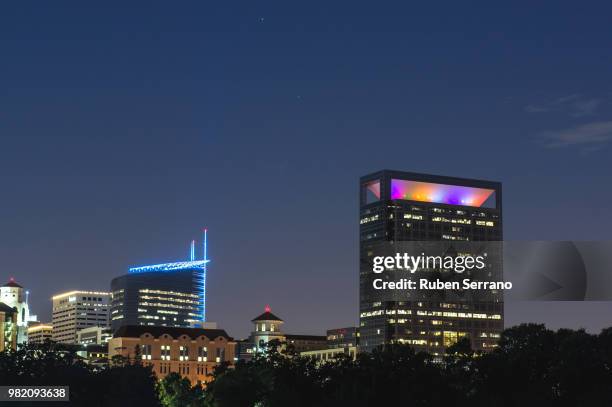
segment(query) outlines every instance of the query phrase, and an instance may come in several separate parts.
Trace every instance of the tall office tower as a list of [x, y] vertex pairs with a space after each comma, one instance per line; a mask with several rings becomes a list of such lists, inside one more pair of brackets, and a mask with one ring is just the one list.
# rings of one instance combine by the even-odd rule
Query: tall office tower
[[31, 322], [36, 321], [36, 316], [30, 314], [28, 300], [29, 292], [20, 285], [12, 278], [0, 288], [0, 301], [6, 304], [10, 307], [15, 307], [18, 313], [17, 322], [17, 343], [20, 344], [27, 342], [27, 331], [28, 323]]
[[52, 338], [54, 342], [77, 344], [77, 332], [85, 328], [93, 326], [97, 326], [104, 327], [109, 325], [109, 313], [110, 293], [106, 292], [88, 291], [71, 291], [65, 293], [59, 294], [52, 297], [53, 308], [52, 313], [52, 327], [53, 325]]
[[112, 300], [111, 311], [111, 327], [114, 332], [123, 325], [137, 325], [179, 327], [206, 327], [205, 284], [208, 259], [206, 251], [207, 241], [207, 233], [205, 229], [204, 234], [204, 259], [196, 260], [195, 249], [195, 242], [191, 242], [190, 261], [185, 261], [130, 268], [127, 274], [113, 279], [111, 283]]
[[[457, 245], [484, 242], [499, 248], [499, 244], [491, 242], [502, 241], [502, 208], [501, 183], [495, 182], [385, 170], [361, 177], [360, 184], [360, 344], [363, 350], [368, 351], [385, 344], [400, 343], [409, 344], [420, 350], [439, 355], [448, 347], [463, 337], [470, 338], [473, 349], [486, 350], [494, 347], [503, 328], [503, 298], [501, 292], [489, 291], [471, 295], [468, 300], [449, 294], [444, 290], [421, 293], [417, 299], [409, 292], [384, 295], [372, 285], [372, 261], [375, 256], [387, 255], [404, 244], [443, 245]], [[500, 274], [502, 268], [497, 264]]]

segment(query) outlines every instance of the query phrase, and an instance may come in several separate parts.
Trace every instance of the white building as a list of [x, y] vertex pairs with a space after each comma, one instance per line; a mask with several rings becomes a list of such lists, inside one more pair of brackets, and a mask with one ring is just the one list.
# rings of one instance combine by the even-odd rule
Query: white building
[[282, 319], [271, 313], [271, 308], [267, 305], [265, 308], [264, 313], [253, 319], [254, 326], [254, 330], [251, 334], [250, 341], [253, 345], [254, 352], [264, 352], [269, 342], [276, 341], [280, 344], [285, 342], [286, 338], [280, 327], [285, 323]]
[[52, 321], [53, 329], [52, 339], [57, 342], [64, 343], [77, 343], [77, 332], [85, 328], [92, 327], [108, 327], [109, 323], [109, 315], [110, 293], [106, 292], [88, 291], [71, 291], [65, 293], [59, 294], [52, 297], [53, 307]]
[[36, 315], [30, 315], [28, 303], [28, 298], [29, 292], [27, 291], [12, 278], [8, 282], [0, 288], [0, 302], [4, 303], [12, 308], [17, 308], [18, 315], [17, 324], [17, 344], [27, 343], [27, 331], [28, 323], [32, 321], [36, 321]]

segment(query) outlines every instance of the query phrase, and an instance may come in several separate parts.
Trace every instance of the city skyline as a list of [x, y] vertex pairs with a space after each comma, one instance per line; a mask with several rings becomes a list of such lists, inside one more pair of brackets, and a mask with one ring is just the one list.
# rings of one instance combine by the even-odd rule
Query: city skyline
[[[111, 279], [126, 273], [134, 265], [163, 263], [188, 258], [183, 238], [205, 224], [211, 231], [208, 285], [208, 318], [237, 338], [248, 335], [251, 315], [268, 303], [285, 317], [288, 332], [317, 334], [328, 328], [358, 324], [358, 203], [355, 199], [359, 177], [383, 168], [500, 181], [504, 187], [504, 233], [507, 240], [606, 240], [612, 227], [610, 177], [611, 105], [608, 6], [579, 9], [558, 3], [530, 5], [484, 5], [476, 11], [451, 4], [443, 16], [434, 5], [391, 5], [387, 8], [270, 4], [252, 4], [167, 8], [156, 2], [146, 7], [130, 5], [93, 9], [80, 5], [60, 10], [50, 5], [5, 5], [0, 19], [3, 28], [0, 109], [0, 185], [3, 213], [0, 219], [0, 280], [12, 277], [30, 291], [30, 309], [41, 321], [50, 322], [51, 295], [71, 290], [109, 291]], [[595, 331], [612, 324], [609, 303], [554, 303], [506, 305], [506, 325], [531, 320], [547, 322], [550, 327], [585, 327]]]

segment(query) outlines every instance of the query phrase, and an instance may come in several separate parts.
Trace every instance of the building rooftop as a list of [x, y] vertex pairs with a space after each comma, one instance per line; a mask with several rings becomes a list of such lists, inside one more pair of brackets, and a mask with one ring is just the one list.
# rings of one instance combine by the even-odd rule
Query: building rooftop
[[22, 286], [15, 282], [15, 281], [12, 277], [7, 283], [2, 286], [5, 287], [12, 287], [23, 288]]
[[293, 340], [314, 341], [326, 341], [327, 337], [326, 336], [316, 335], [306, 335], [296, 334], [298, 335], [292, 334], [286, 334], [285, 337], [287, 341]]
[[0, 312], [5, 313], [13, 313], [17, 312], [17, 309], [9, 306], [6, 304], [2, 302], [0, 302]]
[[43, 330], [52, 330], [53, 328], [52, 324], [39, 322], [33, 322], [28, 326], [27, 331], [28, 333], [32, 333], [37, 332]]
[[70, 296], [81, 295], [104, 296], [110, 296], [109, 292], [94, 291], [74, 290], [72, 291], [71, 291], [55, 295], [52, 298], [52, 300], [60, 299], [64, 297]]
[[177, 338], [183, 335], [186, 335], [192, 339], [195, 339], [203, 335], [211, 340], [220, 336], [232, 341], [234, 339], [228, 335], [225, 330], [221, 329], [191, 328], [154, 326], [132, 325], [125, 325], [117, 329], [112, 337], [126, 337], [137, 338], [147, 333], [157, 338], [165, 334], [169, 335], [174, 338]]
[[128, 274], [144, 273], [153, 272], [170, 272], [190, 270], [206, 270], [206, 265], [210, 260], [195, 260], [193, 261], [184, 261], [151, 265], [144, 266], [134, 267], [129, 268]]
[[282, 319], [271, 313], [271, 309], [269, 305], [266, 305], [266, 306], [263, 313], [252, 320], [252, 322], [261, 321], [283, 321]]

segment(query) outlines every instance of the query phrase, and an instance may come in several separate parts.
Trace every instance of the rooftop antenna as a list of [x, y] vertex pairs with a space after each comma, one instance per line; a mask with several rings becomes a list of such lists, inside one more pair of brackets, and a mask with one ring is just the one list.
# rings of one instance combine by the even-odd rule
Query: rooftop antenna
[[201, 319], [202, 317], [202, 322], [206, 321], [206, 303], [205, 305], [206, 298], [205, 296], [206, 284], [207, 265], [206, 261], [208, 260], [207, 255], [207, 228], [204, 228], [203, 233], [203, 260], [206, 262], [203, 264], [202, 279], [202, 299], [203, 297], [202, 306], [202, 312]]
[[191, 241], [190, 252], [190, 261], [194, 261], [195, 259], [195, 240], [193, 240]]
[[208, 260], [207, 257], [207, 228], [204, 228], [203, 247], [203, 256], [204, 254], [203, 260]]

